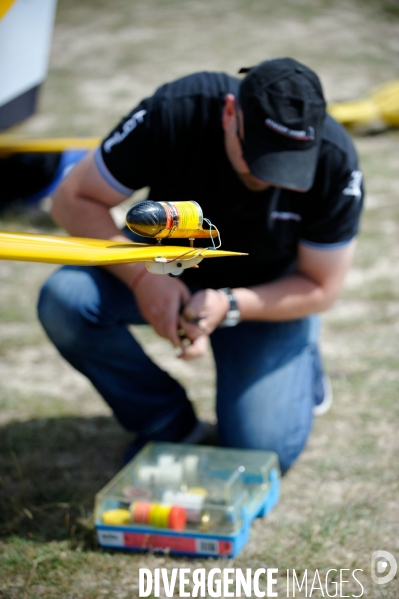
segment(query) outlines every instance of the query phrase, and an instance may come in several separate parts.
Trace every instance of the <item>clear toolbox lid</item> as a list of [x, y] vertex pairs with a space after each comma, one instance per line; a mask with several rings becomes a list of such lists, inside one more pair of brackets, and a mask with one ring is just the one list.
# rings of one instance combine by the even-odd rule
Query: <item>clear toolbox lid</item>
[[166, 443], [150, 443], [95, 496], [95, 524], [149, 529], [157, 528], [178, 531], [192, 531], [197, 533], [230, 534], [236, 532], [248, 517], [252, 516], [270, 487], [269, 473], [273, 469], [279, 470], [277, 455], [273, 452], [234, 449]]

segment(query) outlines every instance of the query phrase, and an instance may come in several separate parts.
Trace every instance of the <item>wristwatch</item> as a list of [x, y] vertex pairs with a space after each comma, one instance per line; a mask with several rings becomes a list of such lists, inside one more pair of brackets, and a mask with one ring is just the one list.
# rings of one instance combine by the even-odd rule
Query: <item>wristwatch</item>
[[219, 328], [226, 327], [236, 326], [241, 320], [241, 315], [234, 295], [231, 288], [222, 288], [218, 290], [223, 292], [227, 295], [229, 302], [230, 306], [228, 312], [227, 312], [224, 320], [219, 324]]

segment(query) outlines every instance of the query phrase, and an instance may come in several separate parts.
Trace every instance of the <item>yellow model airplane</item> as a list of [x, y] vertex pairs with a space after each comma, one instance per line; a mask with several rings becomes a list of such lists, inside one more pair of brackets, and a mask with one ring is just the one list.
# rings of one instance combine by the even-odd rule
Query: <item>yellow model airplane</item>
[[[160, 210], [165, 205], [170, 214], [157, 227], [157, 231], [149, 231], [145, 236], [157, 239], [158, 243], [154, 245], [131, 242], [122, 243], [105, 240], [14, 232], [0, 231], [0, 259], [74, 265], [105, 265], [140, 262], [145, 263], [147, 269], [154, 274], [170, 274], [177, 277], [187, 268], [195, 267], [205, 258], [211, 258], [246, 255], [242, 253], [220, 250], [213, 244], [212, 248], [193, 247], [193, 239], [198, 238], [213, 238], [219, 235], [213, 226], [205, 231], [202, 227], [202, 211], [196, 202], [175, 202], [165, 203], [143, 202], [133, 207], [128, 213], [127, 224], [133, 231], [140, 227], [142, 236], [145, 228], [145, 221], [150, 210], [153, 216], [153, 204], [157, 204], [156, 209]], [[167, 237], [188, 238], [190, 242], [190, 247], [161, 245], [161, 239]]]
[[155, 274], [172, 274], [178, 277], [185, 269], [195, 266], [205, 258], [211, 258], [246, 255], [242, 253], [213, 249], [195, 248], [178, 246], [152, 245], [132, 242], [128, 243], [121, 243], [95, 239], [42, 235], [34, 234], [0, 231], [0, 260], [10, 260], [75, 265], [105, 265], [140, 262], [144, 262], [148, 270]]

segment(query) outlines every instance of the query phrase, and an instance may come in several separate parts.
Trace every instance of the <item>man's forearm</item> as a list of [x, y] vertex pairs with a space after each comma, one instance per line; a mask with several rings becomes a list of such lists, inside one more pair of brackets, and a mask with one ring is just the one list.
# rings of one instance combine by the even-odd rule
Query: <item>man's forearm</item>
[[[67, 191], [61, 189], [55, 194], [51, 215], [55, 222], [66, 230], [70, 235], [78, 237], [85, 237], [125, 242], [130, 240], [122, 234], [115, 224], [107, 207], [88, 198], [82, 197], [67, 197]], [[130, 287], [135, 278], [140, 271], [145, 268], [143, 264], [122, 264], [104, 267], [110, 272], [123, 281]]]
[[291, 320], [304, 317], [314, 313], [323, 311], [330, 307], [338, 295], [338, 290], [331, 289], [320, 285], [305, 275], [299, 274], [294, 274], [284, 278], [265, 284], [248, 288], [235, 288], [234, 292], [243, 320], [261, 320], [280, 321]]

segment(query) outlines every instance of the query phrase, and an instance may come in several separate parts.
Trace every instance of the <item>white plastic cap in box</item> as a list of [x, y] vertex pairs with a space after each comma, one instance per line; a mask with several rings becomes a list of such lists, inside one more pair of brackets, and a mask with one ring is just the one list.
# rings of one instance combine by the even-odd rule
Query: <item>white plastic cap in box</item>
[[201, 512], [205, 498], [202, 494], [178, 492], [168, 490], [164, 492], [162, 499], [162, 503], [169, 505], [182, 507], [186, 509], [187, 520], [190, 522], [199, 522], [201, 519]]

